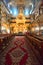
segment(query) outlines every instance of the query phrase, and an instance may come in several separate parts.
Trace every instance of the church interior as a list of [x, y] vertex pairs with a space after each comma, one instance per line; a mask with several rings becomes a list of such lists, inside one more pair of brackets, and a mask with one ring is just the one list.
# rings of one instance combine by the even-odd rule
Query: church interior
[[43, 0], [0, 0], [0, 65], [43, 65]]

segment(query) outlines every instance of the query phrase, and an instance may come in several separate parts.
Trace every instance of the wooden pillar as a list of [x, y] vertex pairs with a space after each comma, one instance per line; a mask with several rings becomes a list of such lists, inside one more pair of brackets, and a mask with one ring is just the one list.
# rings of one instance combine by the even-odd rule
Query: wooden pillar
[[39, 9], [39, 16], [40, 14], [40, 7]]
[[0, 2], [0, 34], [1, 32], [1, 0]]

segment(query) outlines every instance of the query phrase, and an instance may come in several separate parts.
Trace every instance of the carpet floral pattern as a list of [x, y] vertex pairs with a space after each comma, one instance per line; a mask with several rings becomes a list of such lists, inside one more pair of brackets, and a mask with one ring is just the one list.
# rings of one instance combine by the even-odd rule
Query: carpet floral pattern
[[21, 46], [24, 44], [25, 44], [25, 40], [23, 38], [19, 39], [21, 38], [16, 38], [15, 42], [14, 40], [14, 45], [16, 45], [16, 47], [15, 48], [11, 48], [7, 53], [5, 59], [6, 59], [5, 64], [6, 65], [25, 65], [26, 61], [28, 58], [28, 53], [26, 49]]
[[[0, 65], [41, 65], [39, 64], [38, 63], [35, 59], [33, 64], [32, 62], [34, 61], [32, 59], [34, 58], [30, 57], [29, 51], [27, 50], [25, 38], [23, 37], [18, 37], [17, 35], [13, 41], [14, 42], [10, 44], [13, 44], [10, 46], [12, 47], [8, 49], [8, 52], [7, 50], [4, 58], [5, 59], [3, 64]], [[2, 61], [1, 60], [1, 62], [2, 62]]]

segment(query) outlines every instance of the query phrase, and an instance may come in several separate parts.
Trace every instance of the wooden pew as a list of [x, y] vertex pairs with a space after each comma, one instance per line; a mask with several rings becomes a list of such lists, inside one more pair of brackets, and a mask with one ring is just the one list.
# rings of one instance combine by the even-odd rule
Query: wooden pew
[[40, 41], [40, 47], [41, 45], [40, 49], [40, 53], [42, 56], [43, 58], [43, 38], [41, 38], [37, 36], [34, 34], [32, 34], [32, 36]]
[[10, 35], [6, 34], [2, 35], [4, 34], [0, 35], [0, 53], [1, 53], [6, 49], [9, 44], [9, 42], [12, 38], [12, 37], [11, 33]]
[[43, 41], [40, 41], [40, 40], [33, 37], [29, 35], [26, 35], [27, 38], [30, 43], [30, 45], [38, 58], [40, 61], [40, 63], [41, 61], [43, 65]]
[[[41, 39], [34, 34], [30, 34], [26, 36], [28, 37], [32, 44], [36, 46], [41, 50], [43, 50], [43, 39]], [[42, 52], [43, 52], [43, 51]]]

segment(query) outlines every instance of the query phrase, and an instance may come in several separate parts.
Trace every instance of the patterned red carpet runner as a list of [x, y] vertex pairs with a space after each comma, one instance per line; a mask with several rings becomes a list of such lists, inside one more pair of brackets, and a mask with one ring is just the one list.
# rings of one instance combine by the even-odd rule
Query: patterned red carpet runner
[[30, 46], [28, 50], [27, 45], [27, 44], [26, 40], [24, 36], [17, 36], [12, 40], [11, 40], [9, 45], [5, 50], [1, 56], [3, 57], [0, 57], [1, 58], [0, 65], [40, 65], [35, 56], [33, 52], [30, 48]]
[[[25, 42], [24, 38], [16, 37], [14, 43], [14, 47], [9, 50], [6, 55], [5, 60], [6, 58], [5, 65], [13, 65], [11, 64], [16, 65], [25, 65], [26, 61], [28, 58], [28, 53], [26, 48], [24, 47], [26, 46], [22, 47], [23, 44], [24, 46], [26, 42]], [[13, 43], [12, 42], [12, 44], [13, 44]], [[15, 47], [15, 45], [16, 45], [16, 46]]]

